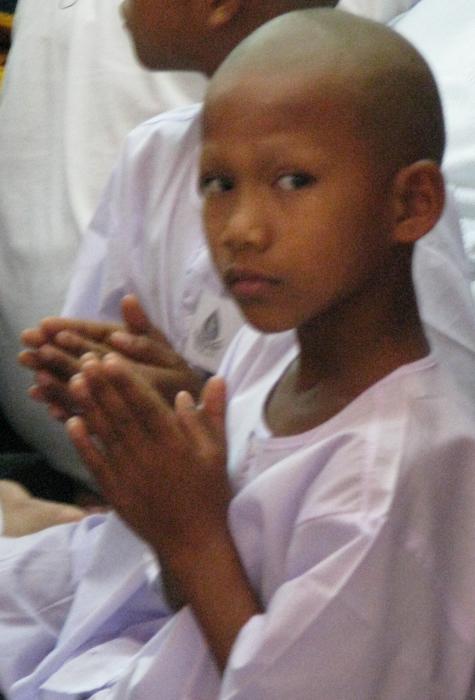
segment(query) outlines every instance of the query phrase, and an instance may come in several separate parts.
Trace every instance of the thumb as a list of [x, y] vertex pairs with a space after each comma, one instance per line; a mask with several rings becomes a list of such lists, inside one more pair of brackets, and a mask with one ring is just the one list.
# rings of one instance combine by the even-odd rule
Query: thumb
[[[130, 337], [126, 341], [129, 347], [125, 354], [133, 354], [135, 349], [138, 354], [137, 360], [145, 362], [155, 362], [159, 364], [165, 364], [176, 362], [177, 354], [165, 334], [160, 331], [151, 321], [137, 297], [131, 293], [122, 298], [122, 315], [129, 334], [144, 336], [155, 342], [155, 346], [145, 342], [147, 341], [144, 337], [141, 344], [134, 343]], [[120, 336], [121, 343], [125, 342], [125, 337], [116, 333], [111, 339], [113, 345], [121, 349], [121, 345], [116, 342]]]
[[207, 381], [201, 393], [201, 401], [202, 411], [213, 433], [220, 439], [225, 439], [226, 398], [226, 385], [223, 377], [214, 376]]
[[212, 376], [207, 382], [201, 393], [201, 401], [197, 406], [189, 391], [179, 391], [175, 399], [175, 409], [176, 415], [183, 429], [193, 440], [197, 446], [202, 446], [204, 452], [209, 442], [210, 436], [215, 446], [224, 448], [226, 444], [225, 420], [226, 414], [226, 389], [224, 379]]
[[153, 326], [148, 316], [142, 306], [138, 298], [134, 294], [129, 294], [124, 296], [121, 302], [121, 306], [122, 316], [128, 331], [135, 334], [147, 334], [153, 330]]

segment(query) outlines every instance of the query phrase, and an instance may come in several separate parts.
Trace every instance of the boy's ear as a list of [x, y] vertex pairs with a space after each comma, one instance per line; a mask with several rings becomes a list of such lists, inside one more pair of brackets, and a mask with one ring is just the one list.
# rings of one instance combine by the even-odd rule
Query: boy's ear
[[218, 28], [230, 22], [239, 12], [241, 8], [243, 0], [206, 0], [208, 7], [208, 24], [213, 28]]
[[401, 243], [413, 243], [430, 231], [436, 224], [442, 213], [445, 201], [445, 189], [443, 177], [439, 165], [433, 161], [427, 160], [421, 160], [403, 168], [396, 174], [394, 182], [395, 224], [392, 238]]

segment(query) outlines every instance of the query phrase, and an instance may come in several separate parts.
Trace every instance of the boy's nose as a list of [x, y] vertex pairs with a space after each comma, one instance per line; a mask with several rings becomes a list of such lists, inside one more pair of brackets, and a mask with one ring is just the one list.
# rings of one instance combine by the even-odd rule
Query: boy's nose
[[235, 207], [232, 212], [224, 228], [222, 239], [222, 243], [230, 249], [235, 251], [247, 248], [254, 248], [259, 251], [265, 250], [270, 243], [271, 239], [271, 234], [268, 220], [265, 214], [264, 203], [257, 201], [251, 206], [242, 204]]

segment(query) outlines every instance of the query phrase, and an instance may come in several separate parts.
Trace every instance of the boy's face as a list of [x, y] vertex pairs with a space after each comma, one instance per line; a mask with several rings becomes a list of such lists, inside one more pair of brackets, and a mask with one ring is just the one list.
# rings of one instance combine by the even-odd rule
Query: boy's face
[[193, 22], [190, 15], [192, 0], [123, 0], [121, 7], [121, 12], [124, 18], [127, 28], [133, 39], [137, 55], [144, 66], [153, 69], [186, 69], [190, 67], [188, 52], [193, 42]]
[[263, 331], [276, 332], [305, 325], [360, 291], [389, 261], [393, 247], [391, 240], [392, 220], [388, 176], [376, 168], [371, 150], [358, 133], [358, 122], [350, 101], [340, 97], [328, 81], [320, 86], [313, 81], [311, 91], [305, 79], [294, 76], [272, 79], [254, 74], [213, 91], [207, 105], [204, 120], [204, 142], [200, 173], [200, 186], [204, 196], [204, 221], [213, 258], [227, 286], [250, 322]]

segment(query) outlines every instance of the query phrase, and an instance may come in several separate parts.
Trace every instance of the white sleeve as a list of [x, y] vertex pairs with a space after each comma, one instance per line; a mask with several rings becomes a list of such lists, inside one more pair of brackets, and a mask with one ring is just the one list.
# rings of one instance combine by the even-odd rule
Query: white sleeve
[[[220, 700], [268, 700], [276, 698], [291, 698], [295, 700], [402, 700], [465, 698], [467, 686], [467, 661], [472, 655], [444, 618], [443, 590], [438, 589], [436, 573], [424, 569], [425, 565], [397, 539], [403, 534], [384, 525], [374, 538], [347, 515], [320, 521], [302, 523], [290, 547], [289, 560], [300, 561], [300, 572], [296, 566], [292, 577], [277, 590], [264, 614], [252, 618], [242, 629], [235, 643], [221, 686]], [[460, 655], [460, 672], [452, 687], [446, 686], [434, 664], [438, 658], [429, 640], [439, 640], [442, 658], [450, 656], [444, 645], [450, 639], [450, 652]], [[448, 624], [441, 640], [440, 628], [443, 624]], [[307, 563], [311, 560], [319, 562], [306, 569]]]
[[133, 236], [133, 230], [139, 226], [140, 217], [136, 207], [141, 207], [134, 189], [136, 183], [129, 178], [128, 165], [132, 156], [127, 143], [102, 195], [99, 205], [90, 225], [84, 236], [74, 268], [72, 278], [61, 315], [77, 318], [104, 320], [120, 320], [120, 300], [129, 291], [128, 284], [127, 263], [130, 259], [129, 243]]

